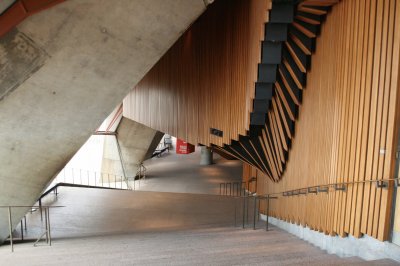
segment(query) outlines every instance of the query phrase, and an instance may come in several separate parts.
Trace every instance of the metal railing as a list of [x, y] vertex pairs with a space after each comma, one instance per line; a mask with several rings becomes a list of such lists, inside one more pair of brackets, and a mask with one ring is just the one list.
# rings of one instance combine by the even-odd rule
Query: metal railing
[[[21, 208], [30, 209], [31, 213], [34, 211], [39, 210], [41, 211], [44, 210], [45, 216], [45, 229], [36, 240], [33, 246], [37, 246], [38, 242], [43, 239], [44, 235], [45, 236], [45, 240], [48, 245], [51, 246], [52, 242], [51, 235], [50, 212], [51, 207], [52, 208], [57, 208], [66, 207], [64, 206], [44, 206], [40, 205], [42, 206], [0, 206], [0, 208], [4, 208], [8, 210], [9, 235], [9, 239], [11, 248], [11, 251], [14, 252], [14, 243], [13, 232], [12, 213], [12, 209], [15, 208]], [[26, 216], [24, 216], [20, 223], [21, 223], [21, 237], [23, 241], [24, 239], [24, 225], [25, 227], [25, 231], [27, 230], [26, 221]]]
[[133, 190], [136, 190], [136, 179], [138, 179], [138, 184], [140, 189], [141, 183], [140, 184], [142, 177], [145, 182], [146, 178], [146, 173], [147, 169], [142, 162], [138, 165], [138, 169], [136, 173], [135, 177], [133, 177]]
[[[235, 201], [234, 222], [234, 226], [237, 227], [238, 213], [241, 214], [242, 228], [245, 229], [247, 223], [248, 225], [250, 220], [249, 217], [249, 213], [252, 217], [252, 226], [255, 231], [258, 220], [259, 222], [261, 201], [265, 201], [264, 208], [264, 212], [266, 216], [265, 226], [265, 230], [269, 232], [269, 218], [268, 220], [270, 205], [270, 199], [277, 199], [277, 197], [269, 196], [257, 196], [256, 194], [252, 194], [248, 191], [246, 189], [242, 189], [242, 195], [237, 196], [233, 196]], [[251, 209], [251, 203], [254, 204]], [[252, 213], [249, 211], [252, 210]], [[240, 202], [240, 206], [238, 206]]]
[[[364, 180], [349, 182], [343, 182], [331, 183], [323, 185], [317, 185], [290, 190], [270, 193], [268, 193], [261, 195], [251, 194], [249, 191], [242, 188], [240, 195], [234, 197], [242, 200], [243, 215], [242, 222], [242, 227], [245, 228], [245, 224], [249, 222], [249, 201], [253, 200], [253, 229], [256, 229], [256, 217], [259, 218], [260, 214], [260, 205], [261, 201], [265, 200], [264, 211], [266, 218], [265, 225], [266, 231], [268, 231], [270, 204], [270, 199], [279, 199], [280, 196], [286, 197], [311, 194], [328, 193], [331, 191], [341, 191], [346, 192], [349, 186], [351, 186], [369, 183], [374, 183], [376, 188], [388, 189], [392, 184], [393, 188], [400, 188], [400, 178], [387, 178], [389, 179], [371, 180]], [[235, 226], [237, 226], [237, 217], [238, 203], [235, 199]], [[224, 190], [221, 182], [220, 187], [220, 194], [223, 195]]]
[[348, 188], [350, 186], [369, 183], [375, 183], [376, 188], [387, 189], [392, 185], [395, 189], [400, 187], [400, 178], [387, 178], [389, 179], [372, 180], [374, 179], [349, 182], [338, 182], [321, 185], [317, 185], [290, 190], [270, 193], [268, 193], [261, 195], [252, 194], [249, 190], [249, 184], [243, 188], [243, 181], [240, 193], [236, 193], [234, 189], [232, 194], [231, 183], [220, 183], [220, 195], [227, 195], [235, 198], [235, 226], [237, 226], [238, 199], [242, 199], [242, 227], [245, 228], [245, 224], [249, 222], [250, 198], [253, 202], [253, 229], [256, 229], [256, 220], [259, 219], [260, 213], [260, 205], [261, 201], [265, 200], [265, 207], [264, 212], [266, 216], [265, 226], [268, 232], [270, 201], [272, 199], [277, 199], [281, 196], [285, 197], [323, 193], [328, 193], [331, 191], [341, 191], [345, 192]]
[[250, 185], [255, 182], [255, 192], [257, 189], [257, 180], [256, 178], [252, 178], [247, 182], [244, 181], [240, 182], [224, 182], [219, 184], [219, 193], [220, 195], [231, 196], [242, 196], [242, 191], [246, 191], [250, 192]]
[[66, 183], [70, 184], [83, 185], [93, 187], [105, 187], [110, 188], [131, 190], [132, 189], [128, 181], [128, 178], [124, 178], [124, 176], [115, 174], [86, 170], [82, 169], [68, 168], [64, 168], [57, 176], [53, 181], [48, 187], [52, 187], [59, 183]]
[[322, 185], [317, 185], [305, 187], [289, 190], [277, 192], [267, 193], [262, 196], [285, 196], [283, 197], [291, 196], [313, 194], [324, 193], [328, 193], [331, 191], [341, 191], [345, 192], [349, 186], [351, 186], [369, 183], [374, 183], [377, 189], [380, 188], [384, 189], [388, 189], [391, 184], [395, 188], [400, 187], [400, 178], [388, 178], [386, 179], [380, 179], [378, 180], [374, 179], [355, 181], [330, 183]]

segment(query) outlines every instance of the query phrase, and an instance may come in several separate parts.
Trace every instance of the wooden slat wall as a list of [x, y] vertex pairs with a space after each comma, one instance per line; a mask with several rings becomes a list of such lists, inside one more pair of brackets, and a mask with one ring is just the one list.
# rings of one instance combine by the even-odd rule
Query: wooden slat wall
[[[162, 58], [124, 100], [124, 116], [158, 130], [172, 135], [194, 144], [200, 143], [208, 146], [212, 144], [222, 146], [238, 139], [239, 135], [245, 135], [249, 127], [249, 115], [253, 108], [252, 101], [254, 97], [254, 83], [257, 77], [257, 64], [260, 60], [261, 47], [259, 42], [263, 39], [264, 24], [267, 20], [268, 8], [272, 7], [270, 0], [253, 0], [249, 1], [231, 0], [218, 0], [210, 6], [207, 10]], [[210, 134], [210, 128], [215, 128], [223, 131], [223, 138]]]
[[[400, 2], [393, 0], [343, 0], [333, 7], [322, 27], [320, 36], [317, 40], [316, 51], [312, 56], [312, 66], [307, 78], [307, 85], [304, 89], [301, 105], [286, 169], [279, 183], [275, 183], [258, 169], [258, 194], [282, 192], [310, 186], [341, 182], [347, 182], [393, 178], [399, 121], [399, 72], [400, 30]], [[340, 191], [284, 197], [271, 201], [271, 215], [284, 220], [300, 224], [328, 234], [344, 236], [348, 234], [359, 237], [364, 233], [380, 240], [387, 240], [389, 235], [393, 186], [391, 182], [389, 189], [378, 188], [372, 183], [349, 185], [345, 192]], [[244, 168], [244, 176], [248, 176], [254, 167], [248, 166]], [[315, 4], [319, 1], [311, 1]]]
[[[331, 183], [386, 179], [393, 176], [397, 130], [399, 117], [399, 94], [400, 4], [395, 0], [306, 0], [300, 5], [284, 45], [282, 60], [278, 65], [277, 80], [273, 89], [274, 93], [266, 114], [266, 124], [258, 131], [250, 127], [249, 115], [253, 110], [255, 81], [259, 82], [256, 65], [260, 62], [261, 42], [268, 11], [274, 4], [269, 0], [217, 0], [206, 12], [178, 41], [124, 100], [124, 115], [132, 119], [195, 144], [213, 145], [249, 164], [244, 169], [243, 178], [258, 177], [258, 194], [272, 193]], [[287, 197], [272, 201], [271, 214], [281, 219], [297, 223], [328, 234], [344, 236], [348, 234], [360, 237], [363, 233], [384, 241], [388, 238], [391, 209], [392, 183], [388, 190], [367, 183], [348, 186], [347, 190]], [[211, 136], [210, 127], [224, 131], [223, 137]], [[313, 43], [317, 35], [316, 50]]]

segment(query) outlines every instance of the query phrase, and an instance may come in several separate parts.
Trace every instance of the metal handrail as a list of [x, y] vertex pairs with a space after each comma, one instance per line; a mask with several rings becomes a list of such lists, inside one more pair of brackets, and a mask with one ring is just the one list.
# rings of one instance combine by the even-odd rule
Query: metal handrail
[[147, 169], [144, 165], [143, 162], [139, 164], [137, 164], [138, 168], [138, 169], [136, 173], [135, 177], [133, 177], [133, 181], [134, 185], [133, 190], [136, 190], [136, 177], [138, 177], [139, 185], [139, 189], [140, 187], [140, 182], [142, 178], [142, 176], [145, 181], [146, 179], [146, 173]]
[[[259, 195], [248, 193], [244, 188], [243, 190], [243, 197], [242, 195], [236, 196], [232, 196], [235, 200], [234, 222], [235, 228], [237, 225], [237, 200], [235, 199], [243, 199], [243, 203], [242, 204], [243, 208], [242, 213], [242, 227], [244, 230], [245, 226], [247, 220], [248, 223], [249, 217], [249, 200], [250, 198], [254, 198], [253, 212], [253, 230], [257, 229], [256, 228], [256, 226], [257, 212], [259, 215], [260, 207], [260, 201], [262, 200], [266, 200], [265, 209], [266, 220], [265, 223], [265, 230], [269, 232], [269, 203], [271, 199], [276, 199], [279, 197]], [[257, 209], [257, 199], [259, 204]]]
[[[347, 186], [357, 184], [376, 183], [377, 188], [388, 188], [390, 180], [394, 182], [394, 187], [399, 187], [400, 182], [400, 178], [389, 178], [385, 179], [375, 179], [363, 180], [347, 182], [342, 182], [330, 183], [323, 185], [317, 185], [305, 187], [284, 191], [271, 193], [267, 193], [260, 196], [268, 196], [276, 195], [289, 196], [300, 195], [315, 194], [319, 192], [329, 192], [329, 188], [333, 188], [337, 191], [344, 190]], [[324, 190], [323, 188], [328, 188], [328, 190]], [[290, 192], [298, 192], [294, 194]], [[305, 193], [300, 191], [307, 191]]]
[[[64, 168], [57, 176], [51, 184], [50, 186], [56, 183], [66, 183], [79, 184], [91, 186], [93, 185], [97, 187], [107, 187], [111, 187], [111, 183], [115, 183], [113, 187], [117, 189], [117, 176], [120, 180], [118, 183], [120, 183], [119, 188], [123, 189], [123, 183], [125, 183], [127, 190], [133, 190], [129, 184], [129, 178], [126, 178], [121, 175], [112, 174], [110, 173], [100, 172], [82, 169], [73, 168]], [[70, 169], [71, 175], [67, 178], [66, 174], [68, 169]], [[108, 179], [108, 186], [104, 182], [105, 179]], [[97, 177], [101, 177], [101, 181], [97, 182]], [[76, 171], [80, 171], [77, 177], [76, 175]], [[94, 182], [89, 181], [94, 179]]]
[[[64, 206], [41, 206], [43, 205], [37, 206], [26, 206], [20, 205], [10, 206], [6, 206], [2, 205], [4, 206], [0, 206], [0, 208], [7, 208], [8, 210], [8, 215], [9, 229], [10, 237], [9, 235], [10, 241], [11, 251], [14, 252], [14, 245], [12, 231], [13, 233], [12, 226], [12, 211], [11, 213], [12, 208], [29, 208], [32, 210], [44, 209], [45, 211], [45, 228], [46, 228], [45, 232], [40, 235], [34, 244], [34, 246], [44, 237], [42, 236], [46, 236], [46, 243], [48, 243], [51, 247], [51, 236], [50, 215], [50, 208], [57, 208], [66, 207]], [[22, 227], [22, 222], [21, 225]]]
[[[330, 188], [334, 188], [335, 191], [346, 191], [347, 186], [356, 184], [375, 183], [377, 188], [382, 188], [387, 189], [392, 182], [395, 187], [400, 187], [400, 178], [388, 178], [375, 180], [377, 179], [364, 180], [349, 182], [341, 182], [331, 183], [323, 185], [317, 185], [279, 192], [269, 193], [264, 194], [260, 195], [252, 194], [244, 188], [242, 187], [243, 195], [231, 196], [235, 199], [243, 199], [243, 217], [242, 224], [243, 230], [245, 227], [245, 221], [248, 220], [249, 202], [249, 198], [254, 198], [253, 217], [253, 229], [256, 229], [256, 222], [257, 210], [259, 215], [260, 207], [260, 200], [266, 200], [265, 209], [266, 220], [265, 221], [265, 230], [268, 231], [270, 202], [271, 199], [277, 199], [281, 196], [286, 196], [303, 195], [321, 193], [328, 193]], [[235, 227], [237, 224], [237, 200], [235, 200]], [[222, 190], [222, 185], [225, 185], [227, 183], [220, 183], [220, 195]], [[257, 206], [257, 199], [259, 204], [258, 209]], [[224, 187], [225, 191], [228, 188]]]
[[[250, 193], [250, 183], [254, 182], [254, 180], [250, 180], [247, 182], [244, 181], [240, 182], [241, 181], [233, 182], [225, 182], [219, 183], [219, 193], [220, 195], [229, 196], [241, 195], [243, 190], [244, 189]], [[228, 191], [228, 186], [229, 188], [229, 194]]]

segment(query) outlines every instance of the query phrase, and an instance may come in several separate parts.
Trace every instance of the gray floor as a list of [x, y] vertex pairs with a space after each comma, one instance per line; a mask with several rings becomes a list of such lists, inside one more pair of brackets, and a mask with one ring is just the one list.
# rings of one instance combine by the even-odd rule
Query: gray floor
[[[10, 253], [10, 247], [6, 245], [0, 246], [0, 265], [294, 265], [397, 265], [393, 262], [385, 260], [373, 262], [366, 262], [356, 258], [341, 258], [327, 253], [290, 234], [273, 227], [266, 233], [263, 223], [256, 223], [256, 230], [252, 229], [253, 217], [251, 209], [245, 231], [241, 228], [243, 215], [243, 201], [231, 197], [205, 194], [181, 193], [188, 191], [210, 192], [214, 185], [223, 180], [228, 180], [231, 175], [219, 176], [215, 169], [220, 169], [218, 164], [211, 166], [201, 175], [201, 166], [195, 171], [196, 175], [177, 173], [183, 168], [188, 167], [189, 162], [182, 162], [169, 167], [162, 167], [163, 178], [156, 179], [156, 167], [149, 167], [154, 175], [154, 183], [148, 189], [165, 188], [166, 182], [176, 184], [184, 180], [192, 180], [193, 184], [185, 187], [180, 193], [147, 191], [125, 191], [73, 188], [60, 188], [58, 196], [51, 194], [45, 198], [44, 204], [62, 205], [66, 207], [52, 210], [51, 217], [53, 245], [33, 247], [32, 243], [16, 244], [14, 253]], [[28, 236], [32, 238], [38, 236], [43, 228], [38, 211], [28, 216]], [[175, 160], [182, 160], [178, 156], [170, 155], [170, 165]], [[164, 158], [159, 158], [160, 162], [169, 162]], [[198, 163], [193, 154], [192, 163]], [[200, 186], [205, 190], [194, 190]], [[237, 165], [231, 168], [241, 169]]]
[[219, 184], [225, 182], [240, 182], [242, 175], [242, 163], [237, 160], [227, 160], [214, 153], [214, 164], [207, 166], [200, 166], [200, 148], [196, 146], [196, 152], [186, 155], [177, 154], [172, 150], [163, 154], [160, 158], [156, 157], [144, 162], [147, 169], [146, 179], [141, 181], [140, 186], [137, 180], [135, 187], [140, 190], [145, 191], [157, 191], [183, 193], [215, 194], [219, 194]]

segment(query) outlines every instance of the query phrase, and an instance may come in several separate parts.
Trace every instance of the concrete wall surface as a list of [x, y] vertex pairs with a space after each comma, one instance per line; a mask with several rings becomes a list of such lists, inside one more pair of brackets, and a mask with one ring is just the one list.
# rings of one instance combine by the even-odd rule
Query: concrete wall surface
[[[33, 205], [43, 189], [81, 146], [128, 92], [148, 71], [187, 28], [206, 8], [204, 0], [120, 0], [116, 1], [100, 0], [70, 0], [30, 17], [13, 30], [0, 39], [0, 205]], [[8, 218], [5, 210], [0, 210], [0, 243], [8, 236]], [[27, 209], [13, 209], [13, 224], [18, 223]]]
[[[161, 139], [163, 134], [142, 124], [136, 122], [127, 118], [123, 117], [117, 129], [116, 133], [117, 141], [114, 136], [107, 136], [105, 139], [104, 152], [102, 164], [102, 172], [107, 173], [116, 173], [117, 175], [124, 176], [123, 170], [125, 170], [126, 177], [131, 178], [135, 177], [135, 176], [140, 164], [153, 153]], [[122, 161], [124, 169], [122, 169], [120, 156], [118, 153], [118, 145], [120, 146]]]
[[[312, 230], [308, 227], [303, 227], [305, 226], [289, 223], [270, 216], [268, 222], [322, 249], [327, 251], [330, 254], [334, 254], [343, 257], [349, 257], [356, 256], [368, 261], [384, 259], [391, 259], [400, 262], [400, 247], [387, 241], [382, 242], [367, 235], [365, 235], [361, 238], [356, 238], [352, 236], [344, 237], [327, 235], [323, 233]], [[261, 213], [260, 218], [265, 221], [267, 217]]]

